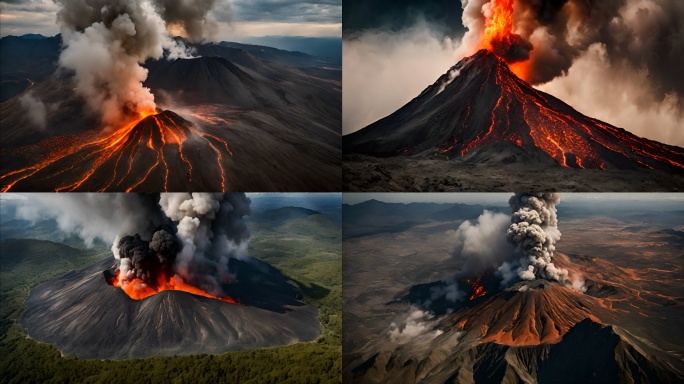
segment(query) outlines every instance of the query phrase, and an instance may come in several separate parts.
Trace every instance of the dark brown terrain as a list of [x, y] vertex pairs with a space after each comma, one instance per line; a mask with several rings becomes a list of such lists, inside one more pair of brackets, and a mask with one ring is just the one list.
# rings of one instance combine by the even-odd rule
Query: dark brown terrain
[[[582, 275], [587, 291], [583, 293], [543, 279], [500, 287], [500, 279], [490, 273], [457, 284], [467, 295], [462, 301], [429, 300], [431, 292], [445, 284], [440, 279], [459, 270], [463, 264], [449, 256], [454, 243], [453, 231], [462, 221], [455, 215], [451, 221], [434, 212], [407, 228], [394, 230], [378, 227], [377, 231], [345, 238], [344, 335], [344, 381], [363, 383], [391, 382], [458, 383], [523, 382], [527, 383], [626, 382], [677, 383], [684, 379], [684, 334], [678, 325], [684, 316], [684, 290], [679, 282], [683, 279], [681, 209], [668, 212], [644, 209], [648, 202], [606, 216], [601, 208], [566, 206], [558, 213], [562, 235], [555, 258], [556, 265]], [[407, 335], [397, 338], [396, 331], [402, 329]], [[379, 219], [387, 215], [375, 207]]]

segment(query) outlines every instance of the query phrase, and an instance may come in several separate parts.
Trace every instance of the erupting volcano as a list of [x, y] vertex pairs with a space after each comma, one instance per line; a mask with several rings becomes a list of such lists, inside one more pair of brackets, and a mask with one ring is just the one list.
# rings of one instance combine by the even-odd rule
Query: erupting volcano
[[629, 132], [583, 115], [554, 97], [534, 89], [528, 83], [516, 76], [502, 59], [488, 50], [482, 50], [460, 62], [412, 101], [391, 115], [357, 132], [344, 137], [344, 146], [347, 151], [381, 157], [430, 157], [452, 159], [474, 164], [536, 163], [574, 168], [637, 170], [659, 169], [679, 173], [684, 172], [684, 149], [637, 137]]
[[121, 288], [131, 299], [137, 300], [141, 300], [163, 291], [169, 290], [186, 292], [195, 295], [215, 299], [234, 304], [239, 304], [236, 300], [228, 296], [217, 296], [184, 282], [183, 278], [177, 275], [166, 277], [165, 274], [160, 274], [155, 285], [149, 285], [139, 278], [135, 278], [128, 282], [124, 283], [120, 283], [120, 270], [113, 273], [109, 270], [104, 272], [107, 283], [115, 287]]
[[[531, 183], [523, 187], [547, 190], [644, 190], [628, 180], [636, 178], [649, 178], [649, 189], [675, 190], [684, 185], [684, 149], [638, 136], [629, 131], [581, 113], [563, 101], [534, 87], [564, 74], [580, 50], [565, 40], [572, 33], [565, 31], [592, 27], [582, 24], [578, 27], [570, 22], [591, 22], [583, 20], [594, 6], [577, 1], [561, 2], [545, 2], [522, 0], [465, 1], [463, 17], [467, 31], [459, 49], [468, 55], [410, 101], [388, 116], [343, 137], [346, 191], [453, 191], [474, 190], [505, 191], [520, 188], [520, 179], [527, 180], [530, 173], [541, 173], [545, 184]], [[661, 129], [656, 121], [647, 127], [654, 130]], [[602, 173], [584, 172], [584, 168], [606, 171]], [[618, 171], [629, 171], [630, 179]], [[560, 183], [549, 183], [549, 179], [559, 179]], [[488, 169], [474, 168], [485, 164]]]
[[158, 185], [164, 190], [184, 190], [194, 177], [200, 180], [212, 180], [216, 185], [205, 184], [206, 189], [226, 190], [224, 159], [233, 155], [226, 140], [199, 130], [193, 124], [171, 111], [162, 111], [157, 114], [146, 113], [126, 125], [108, 132], [93, 130], [70, 138], [60, 137], [25, 147], [20, 147], [14, 150], [16, 156], [38, 158], [38, 163], [8, 172], [0, 176], [3, 192], [12, 189], [28, 190], [40, 190], [52, 185], [55, 191], [91, 190], [95, 191], [116, 190], [124, 191], [143, 190], [158, 191]]
[[[316, 309], [299, 301], [296, 292], [278, 270], [246, 255], [250, 234], [242, 218], [250, 213], [250, 200], [243, 194], [196, 194], [127, 195], [111, 197], [110, 205], [124, 218], [121, 231], [135, 230], [135, 235], [118, 235], [111, 249], [114, 256], [90, 266], [67, 274], [31, 289], [21, 324], [33, 338], [56, 345], [62, 351], [83, 358], [123, 358], [181, 354], [210, 353], [274, 346], [315, 339], [320, 333]], [[100, 197], [89, 197], [94, 201], [105, 203]]]
[[[670, 325], [681, 321], [680, 289], [678, 284], [682, 271], [679, 249], [681, 230], [672, 236], [657, 236], [658, 251], [619, 266], [601, 258], [566, 254], [555, 249], [561, 239], [556, 208], [561, 196], [550, 193], [521, 193], [510, 197], [511, 216], [485, 211], [476, 222], [462, 221], [456, 231], [445, 231], [446, 226], [429, 222], [387, 237], [373, 233], [372, 239], [353, 241], [363, 248], [351, 246], [352, 252], [368, 257], [371, 242], [379, 248], [389, 246], [408, 255], [395, 259], [380, 258], [377, 266], [398, 262], [400, 266], [384, 275], [368, 264], [359, 269], [373, 270], [360, 281], [352, 281], [351, 287], [368, 286], [371, 274], [378, 274], [376, 292], [360, 289], [361, 294], [349, 299], [357, 309], [370, 302], [378, 304], [367, 310], [356, 309], [349, 317], [364, 332], [362, 337], [349, 337], [350, 352], [346, 352], [345, 380], [368, 383], [459, 383], [524, 382], [528, 383], [631, 382], [678, 383], [684, 379], [684, 363], [681, 358], [681, 332], [671, 335]], [[446, 261], [435, 254], [419, 270], [404, 259], [421, 260], [420, 245], [409, 244], [428, 235], [439, 247], [438, 233], [453, 238], [452, 260]], [[391, 300], [386, 300], [393, 284], [436, 275], [445, 270], [449, 271], [441, 280], [404, 286]], [[622, 246], [613, 260], [623, 261], [625, 248], [652, 249], [652, 244], [641, 244], [637, 241]], [[620, 233], [623, 223], [616, 232], [607, 232], [595, 237], [623, 239], [634, 234]], [[576, 236], [583, 241], [589, 228], [575, 223], [580, 229]], [[655, 268], [642, 267], [662, 260], [662, 265]], [[605, 249], [596, 252], [610, 254], [608, 243]], [[668, 221], [660, 213], [656, 220]], [[393, 281], [386, 276], [399, 273]], [[384, 306], [385, 316], [377, 305]], [[435, 204], [421, 210], [434, 209]], [[403, 241], [400, 245], [386, 243]]]

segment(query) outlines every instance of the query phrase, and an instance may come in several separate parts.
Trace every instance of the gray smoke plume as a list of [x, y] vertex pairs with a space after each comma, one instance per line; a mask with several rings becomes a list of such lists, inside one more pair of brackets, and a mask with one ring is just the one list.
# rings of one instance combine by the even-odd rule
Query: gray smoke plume
[[[157, 6], [163, 19], [172, 31], [176, 31], [184, 37], [193, 42], [198, 42], [215, 34], [217, 30], [217, 26], [215, 21], [207, 17], [210, 11], [213, 10], [218, 0], [154, 0], [155, 5]], [[223, 6], [228, 6], [229, 2], [223, 2]], [[226, 9], [221, 11], [226, 14]]]
[[112, 244], [111, 251], [119, 265], [119, 282], [122, 286], [135, 278], [141, 278], [148, 286], [155, 286], [160, 273], [167, 277], [178, 275], [185, 282], [218, 295], [222, 293], [221, 285], [235, 281], [239, 277], [229, 270], [230, 259], [250, 260], [247, 252], [250, 234], [243, 217], [251, 214], [250, 199], [243, 193], [174, 193], [152, 194], [116, 193], [52, 194], [31, 194], [31, 198], [18, 203], [16, 214], [18, 218], [33, 221], [55, 219], [63, 233], [79, 235], [89, 246], [97, 239]]
[[141, 65], [148, 59], [160, 59], [167, 51], [167, 58], [188, 57], [189, 53], [183, 45], [169, 36], [168, 27], [181, 30], [193, 41], [201, 40], [204, 33], [211, 29], [207, 14], [215, 1], [183, 1], [145, 0], [141, 1], [125, 0], [55, 0], [61, 7], [57, 15], [65, 47], [60, 56], [59, 65], [75, 72], [76, 92], [83, 96], [91, 109], [101, 114], [103, 124], [116, 128], [139, 114], [154, 113], [156, 105], [149, 89], [142, 86], [142, 82], [147, 78], [148, 71]]
[[570, 276], [569, 271], [554, 265], [553, 256], [555, 249], [555, 244], [561, 237], [558, 225], [556, 205], [560, 202], [560, 195], [556, 193], [517, 193], [508, 200], [512, 211], [511, 224], [506, 234], [507, 240], [516, 246], [516, 250], [524, 256], [516, 261], [504, 263], [498, 270], [502, 277], [504, 285], [515, 277], [525, 280], [534, 280], [539, 278], [555, 280], [567, 287], [583, 292], [585, 291], [584, 282], [579, 275]]
[[505, 237], [525, 256], [520, 261], [519, 277], [524, 280], [533, 280], [537, 278], [553, 279], [562, 283], [568, 280], [568, 271], [556, 268], [552, 261], [555, 244], [560, 238], [561, 234], [557, 226], [556, 206], [560, 201], [559, 195], [554, 193], [524, 194], [520, 193], [513, 196], [509, 201], [512, 211], [511, 224]]

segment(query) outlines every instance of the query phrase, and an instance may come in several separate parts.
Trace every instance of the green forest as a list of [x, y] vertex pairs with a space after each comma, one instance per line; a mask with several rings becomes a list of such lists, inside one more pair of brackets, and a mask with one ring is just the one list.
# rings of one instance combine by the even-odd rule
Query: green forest
[[249, 224], [252, 234], [249, 253], [281, 270], [300, 294], [302, 300], [317, 307], [323, 332], [316, 341], [274, 348], [230, 352], [219, 355], [200, 355], [121, 360], [80, 360], [70, 356], [62, 356], [59, 350], [52, 346], [32, 340], [22, 331], [18, 320], [31, 287], [109, 256], [108, 251], [80, 249], [49, 241], [32, 239], [8, 239], [0, 242], [0, 361], [0, 383], [279, 383], [341, 383], [342, 278], [341, 263], [341, 235], [339, 227], [322, 215], [312, 215], [280, 223], [258, 222]]

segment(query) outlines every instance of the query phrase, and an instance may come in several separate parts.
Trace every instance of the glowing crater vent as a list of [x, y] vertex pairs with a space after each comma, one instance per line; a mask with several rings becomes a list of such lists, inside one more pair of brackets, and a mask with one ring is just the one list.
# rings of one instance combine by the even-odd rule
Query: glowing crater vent
[[121, 288], [131, 299], [138, 300], [142, 300], [163, 291], [180, 291], [189, 293], [195, 295], [214, 299], [233, 304], [241, 304], [239, 301], [229, 296], [217, 296], [185, 282], [183, 278], [177, 275], [171, 277], [167, 277], [162, 273], [159, 274], [156, 286], [152, 286], [137, 278], [121, 283], [119, 277], [120, 271], [113, 272], [109, 269], [104, 272], [107, 283], [115, 287]]

